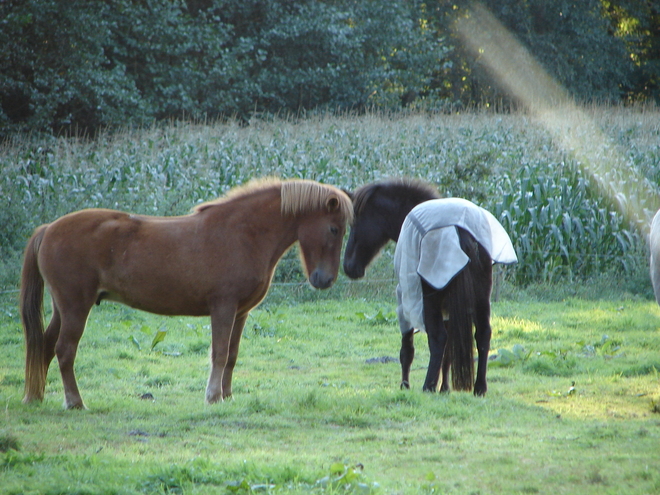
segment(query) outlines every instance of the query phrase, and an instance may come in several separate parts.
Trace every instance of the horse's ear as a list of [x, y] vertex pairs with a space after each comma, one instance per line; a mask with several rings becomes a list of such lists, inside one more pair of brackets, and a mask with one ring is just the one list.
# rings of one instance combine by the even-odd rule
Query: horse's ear
[[354, 198], [353, 192], [348, 190], [344, 188], [341, 188], [342, 192], [344, 192], [353, 202]]
[[340, 207], [340, 205], [339, 198], [333, 195], [327, 199], [326, 203], [326, 207], [329, 212], [336, 212]]

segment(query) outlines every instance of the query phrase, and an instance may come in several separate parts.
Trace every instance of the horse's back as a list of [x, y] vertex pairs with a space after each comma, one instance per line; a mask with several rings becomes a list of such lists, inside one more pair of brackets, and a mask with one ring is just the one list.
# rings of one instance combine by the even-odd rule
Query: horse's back
[[39, 259], [42, 269], [48, 271], [50, 267], [62, 270], [69, 264], [84, 265], [90, 265], [90, 258], [94, 258], [92, 265], [98, 263], [103, 264], [106, 257], [122, 244], [128, 243], [139, 229], [141, 221], [135, 217], [119, 211], [100, 209], [87, 209], [65, 215], [46, 226], [39, 251]]
[[205, 298], [211, 278], [199, 249], [200, 236], [191, 235], [195, 229], [194, 218], [190, 217], [161, 218], [136, 215], [106, 209], [88, 209], [65, 215], [47, 226], [42, 241], [39, 253], [39, 268], [56, 298], [63, 301], [79, 300], [84, 306], [106, 299], [117, 301], [139, 309], [162, 314], [209, 314]]

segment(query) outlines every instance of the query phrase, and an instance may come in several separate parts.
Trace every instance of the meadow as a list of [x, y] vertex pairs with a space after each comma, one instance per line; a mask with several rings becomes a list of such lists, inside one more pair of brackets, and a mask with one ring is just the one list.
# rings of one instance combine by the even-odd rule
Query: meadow
[[0, 340], [4, 355], [0, 369], [0, 399], [5, 409], [0, 430], [0, 492], [8, 494], [259, 493], [397, 493], [489, 494], [512, 493], [648, 494], [660, 492], [660, 334], [658, 305], [645, 299], [593, 300], [570, 298], [555, 302], [505, 299], [493, 304], [493, 358], [489, 366], [489, 393], [482, 399], [467, 393], [429, 394], [421, 391], [428, 355], [424, 336], [418, 336], [411, 391], [399, 391], [398, 332], [391, 298], [332, 298], [332, 294], [318, 301], [265, 303], [248, 320], [235, 375], [233, 400], [211, 406], [203, 402], [208, 366], [209, 323], [205, 318], [158, 317], [105, 302], [93, 312], [78, 355], [77, 374], [88, 411], [64, 411], [61, 381], [56, 364], [51, 367], [43, 405], [22, 405], [23, 344], [15, 306], [5, 296], [0, 314]]
[[[624, 214], [631, 193], [624, 178], [646, 181], [640, 192], [660, 183], [660, 115], [656, 109], [591, 108], [587, 110], [623, 167], [608, 175], [609, 184], [626, 192], [610, 197], [583, 163], [585, 154], [564, 147], [534, 118], [524, 114], [405, 115], [258, 121], [249, 124], [180, 124], [106, 134], [95, 140], [26, 137], [5, 143], [0, 152], [0, 341], [0, 403], [5, 407], [0, 429], [0, 493], [71, 494], [223, 493], [550, 494], [660, 494], [660, 308], [651, 296], [644, 230]], [[207, 318], [159, 317], [106, 302], [93, 310], [76, 361], [77, 377], [88, 411], [64, 411], [61, 379], [55, 363], [51, 366], [43, 405], [22, 405], [23, 346], [16, 292], [22, 247], [34, 227], [70, 211], [95, 206], [159, 215], [186, 214], [194, 204], [213, 198], [255, 176], [307, 177], [351, 189], [380, 178], [407, 175], [433, 181], [443, 194], [467, 197], [496, 213], [511, 234], [520, 264], [498, 272], [493, 308], [493, 337], [487, 397], [478, 399], [467, 393], [429, 394], [420, 392], [428, 358], [425, 336], [418, 336], [411, 391], [399, 390], [399, 335], [395, 312], [390, 245], [361, 282], [350, 282], [343, 275], [330, 291], [314, 291], [304, 282], [295, 248], [281, 261], [267, 299], [248, 319], [234, 378], [234, 399], [212, 406], [204, 404], [211, 327]], [[642, 204], [653, 205], [655, 198], [641, 197]]]

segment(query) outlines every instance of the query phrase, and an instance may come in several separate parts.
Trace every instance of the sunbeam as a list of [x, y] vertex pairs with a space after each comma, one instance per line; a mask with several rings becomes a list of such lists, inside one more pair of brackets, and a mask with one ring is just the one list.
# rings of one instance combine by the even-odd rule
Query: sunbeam
[[579, 108], [564, 88], [554, 79], [547, 72], [499, 21], [482, 4], [476, 4], [468, 14], [456, 21], [456, 28], [465, 45], [477, 55], [503, 87], [525, 105], [533, 116], [549, 131], [558, 145], [573, 156], [579, 165], [604, 196], [609, 197], [631, 225], [636, 225], [643, 233], [648, 233], [651, 218], [660, 206], [660, 195], [658, 189], [643, 176], [608, 137], [598, 127], [585, 111]]

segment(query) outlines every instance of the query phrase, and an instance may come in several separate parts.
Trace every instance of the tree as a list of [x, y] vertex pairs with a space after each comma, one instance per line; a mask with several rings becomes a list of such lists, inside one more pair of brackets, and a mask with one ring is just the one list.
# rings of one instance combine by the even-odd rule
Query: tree
[[0, 42], [4, 48], [0, 55], [0, 136], [17, 131], [92, 132], [104, 126], [147, 123], [157, 119], [180, 118], [205, 119], [226, 115], [248, 118], [254, 111], [276, 113], [315, 109], [345, 110], [372, 105], [384, 107], [399, 105], [402, 92], [428, 89], [430, 78], [448, 51], [426, 27], [420, 14], [423, 4], [401, 0], [392, 2], [340, 0], [290, 2], [286, 0], [153, 0], [146, 2], [130, 0], [28, 0], [0, 2]]
[[[483, 3], [490, 11], [531, 53], [576, 99], [583, 101], [619, 101], [630, 82], [634, 68], [624, 41], [612, 35], [610, 21], [604, 14], [601, 2], [597, 0], [570, 1], [566, 0], [489, 0]], [[452, 45], [456, 47], [451, 56], [452, 61], [451, 70], [439, 78], [439, 82], [449, 81], [445, 91], [453, 100], [465, 103], [496, 103], [499, 99], [509, 104], [515, 103], [515, 95], [506, 94], [480, 62], [479, 55], [468, 51], [464, 48], [453, 27], [456, 20], [463, 16], [469, 16], [474, 2], [470, 0], [458, 0], [449, 4], [441, 2], [431, 13], [440, 34], [448, 36]]]

